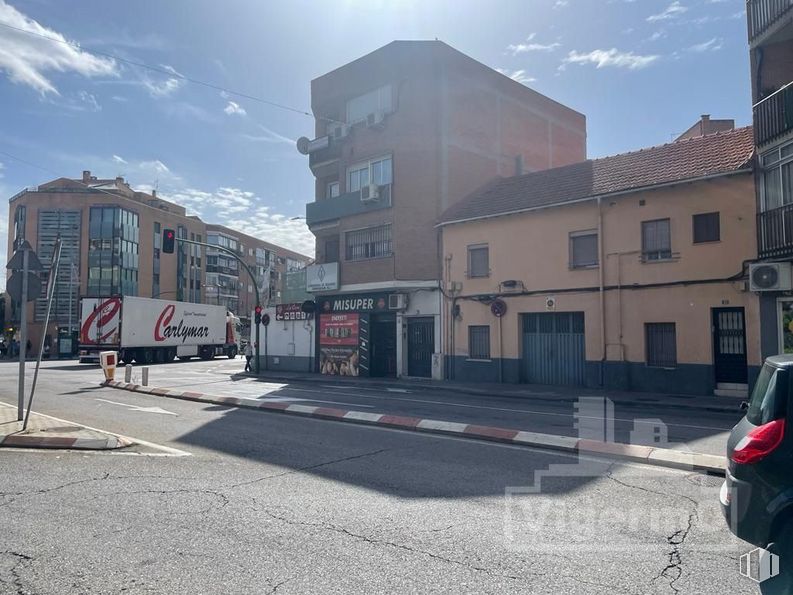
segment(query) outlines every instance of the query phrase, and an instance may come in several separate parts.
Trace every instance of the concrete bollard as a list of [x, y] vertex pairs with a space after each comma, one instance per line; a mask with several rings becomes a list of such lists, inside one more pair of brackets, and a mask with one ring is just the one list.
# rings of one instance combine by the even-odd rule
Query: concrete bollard
[[132, 365], [128, 363], [125, 367], [125, 380], [126, 384], [131, 382], [132, 374]]
[[148, 386], [149, 372], [149, 366], [145, 366], [141, 368], [142, 378], [142, 385], [144, 386]]

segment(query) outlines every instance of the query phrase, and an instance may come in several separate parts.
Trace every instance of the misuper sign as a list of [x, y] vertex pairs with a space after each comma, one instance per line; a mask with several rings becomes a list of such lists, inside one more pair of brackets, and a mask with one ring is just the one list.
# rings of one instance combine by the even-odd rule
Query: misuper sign
[[192, 325], [186, 324], [183, 318], [179, 320], [178, 324], [171, 324], [175, 314], [176, 309], [173, 304], [169, 304], [163, 309], [158, 318], [154, 328], [154, 340], [158, 342], [163, 342], [171, 338], [181, 338], [182, 344], [189, 338], [204, 338], [209, 336], [209, 327], [206, 325]]

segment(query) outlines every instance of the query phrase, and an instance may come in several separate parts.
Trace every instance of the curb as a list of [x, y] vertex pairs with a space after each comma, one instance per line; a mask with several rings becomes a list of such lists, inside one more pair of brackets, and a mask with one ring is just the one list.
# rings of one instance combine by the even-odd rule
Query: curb
[[106, 438], [84, 438], [52, 437], [23, 434], [10, 434], [0, 438], [0, 447], [10, 447], [56, 449], [99, 450], [106, 450], [122, 448], [132, 445], [132, 441], [119, 436], [110, 435]]
[[[549, 397], [542, 394], [526, 394], [508, 391], [496, 393], [481, 389], [456, 386], [441, 386], [430, 384], [404, 382], [400, 383], [378, 383], [362, 381], [356, 381], [354, 385], [344, 385], [353, 387], [358, 386], [362, 388], [379, 388], [383, 390], [389, 388], [399, 388], [420, 389], [445, 392], [453, 391], [463, 394], [477, 396], [490, 396], [558, 403], [575, 403], [578, 397], [569, 396]], [[614, 400], [615, 404], [625, 407], [659, 406], [670, 405], [679, 409], [720, 413], [739, 413], [739, 404], [742, 399], [735, 399], [735, 403], [727, 405], [711, 404], [698, 405], [687, 403], [665, 403], [659, 400], [655, 402], [624, 400]], [[327, 381], [327, 377], [315, 378], [282, 376], [275, 374], [256, 374], [248, 372], [240, 372], [241, 375], [266, 381], [270, 380], [280, 382], [298, 382], [309, 383], [321, 380]], [[681, 400], [687, 397], [673, 397]]]
[[351, 410], [276, 402], [265, 402], [254, 399], [214, 396], [201, 393], [149, 387], [117, 381], [108, 381], [103, 384], [109, 387], [152, 395], [241, 408], [262, 410], [302, 416], [393, 428], [405, 430], [458, 436], [467, 438], [585, 454], [604, 455], [651, 465], [698, 471], [721, 476], [725, 474], [726, 460], [719, 456], [638, 445], [601, 442], [570, 437], [488, 426]]

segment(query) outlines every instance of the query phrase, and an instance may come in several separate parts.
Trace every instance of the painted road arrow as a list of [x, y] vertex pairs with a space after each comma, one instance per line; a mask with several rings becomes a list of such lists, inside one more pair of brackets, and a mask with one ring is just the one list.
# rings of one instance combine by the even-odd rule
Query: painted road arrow
[[162, 414], [172, 415], [177, 416], [178, 414], [163, 409], [159, 407], [144, 407], [123, 403], [97, 398], [95, 400], [107, 403], [114, 404], [126, 407], [133, 411]]

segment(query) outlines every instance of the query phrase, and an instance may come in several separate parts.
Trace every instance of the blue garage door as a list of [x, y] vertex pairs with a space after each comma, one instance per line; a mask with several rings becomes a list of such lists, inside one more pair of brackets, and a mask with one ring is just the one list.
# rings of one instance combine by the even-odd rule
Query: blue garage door
[[584, 312], [552, 312], [550, 313], [531, 313], [522, 315], [522, 368], [523, 382], [541, 384], [583, 386], [585, 376], [585, 357]]

